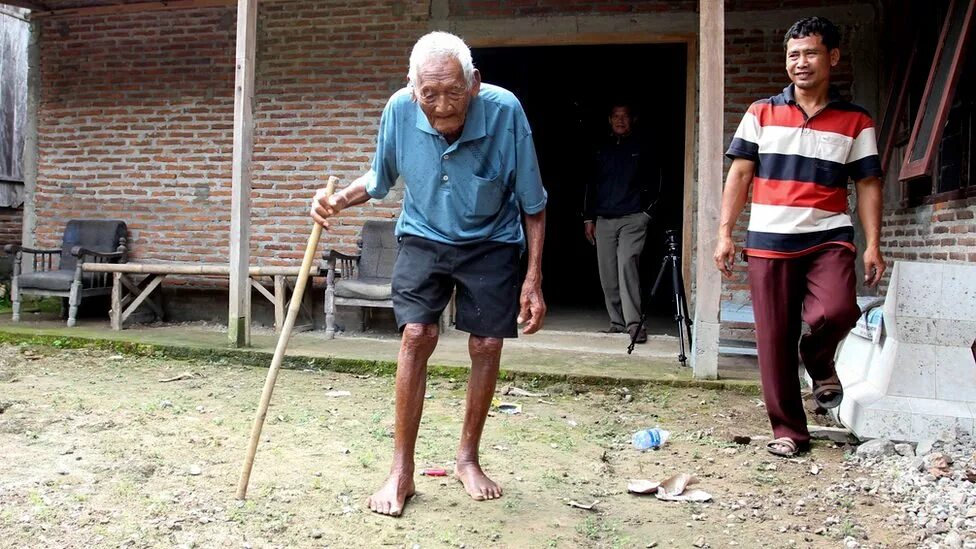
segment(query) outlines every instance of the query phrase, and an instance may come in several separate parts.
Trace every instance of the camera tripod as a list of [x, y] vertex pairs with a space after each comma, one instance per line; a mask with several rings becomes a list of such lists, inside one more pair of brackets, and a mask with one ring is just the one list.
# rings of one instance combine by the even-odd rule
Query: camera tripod
[[688, 308], [681, 270], [681, 263], [675, 234], [673, 230], [667, 230], [665, 238], [668, 248], [649, 296], [645, 296], [642, 300], [642, 311], [637, 328], [633, 333], [627, 352], [631, 354], [635, 346], [637, 334], [645, 324], [649, 298], [657, 294], [666, 272], [670, 267], [673, 297], [675, 305], [675, 312], [674, 319], [677, 325], [679, 348], [678, 360], [682, 366], [686, 366], [687, 357], [685, 352], [686, 344], [690, 345], [692, 337], [691, 333], [692, 321], [688, 313]]

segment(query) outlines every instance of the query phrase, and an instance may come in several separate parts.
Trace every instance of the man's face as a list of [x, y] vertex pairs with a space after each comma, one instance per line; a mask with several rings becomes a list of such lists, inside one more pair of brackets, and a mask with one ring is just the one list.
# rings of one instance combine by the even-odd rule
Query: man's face
[[616, 136], [626, 136], [630, 134], [632, 121], [631, 115], [627, 107], [615, 107], [612, 111], [609, 120], [613, 134]]
[[414, 91], [414, 96], [432, 127], [447, 139], [452, 140], [457, 139], [463, 130], [467, 109], [471, 99], [477, 95], [480, 89], [480, 74], [475, 69], [473, 85], [468, 89], [460, 62], [453, 58], [436, 58], [430, 60], [418, 70]]
[[816, 34], [805, 37], [791, 39], [787, 42], [786, 61], [786, 66], [789, 77], [796, 87], [805, 90], [814, 89], [828, 83], [830, 71], [839, 62], [840, 52], [838, 48], [828, 51], [820, 35]]

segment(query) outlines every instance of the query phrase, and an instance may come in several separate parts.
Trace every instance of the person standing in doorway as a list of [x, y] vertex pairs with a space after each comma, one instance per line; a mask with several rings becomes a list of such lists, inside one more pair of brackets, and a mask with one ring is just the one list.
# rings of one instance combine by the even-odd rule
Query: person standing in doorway
[[647, 341], [646, 328], [638, 326], [641, 313], [641, 291], [639, 263], [652, 213], [652, 209], [660, 193], [660, 175], [647, 149], [633, 132], [635, 119], [630, 104], [616, 103], [611, 108], [609, 118], [610, 134], [597, 152], [593, 176], [587, 181], [583, 212], [585, 238], [597, 248], [598, 270], [610, 323], [607, 333], [628, 333], [639, 344]]
[[[810, 438], [801, 398], [797, 367], [800, 359], [813, 381], [813, 396], [820, 407], [838, 407], [844, 394], [832, 359], [839, 343], [855, 324], [860, 313], [856, 300], [854, 228], [848, 210], [848, 183], [855, 181], [858, 214], [866, 239], [863, 259], [866, 285], [875, 287], [887, 269], [880, 250], [882, 182], [873, 121], [865, 109], [844, 100], [830, 84], [831, 71], [839, 64], [840, 31], [825, 18], [813, 17], [798, 20], [785, 34], [786, 71], [792, 83], [778, 95], [752, 103], [739, 125], [726, 155], [733, 159], [724, 189], [719, 234], [713, 262], [730, 279], [736, 254], [731, 232], [752, 188], [752, 205], [744, 252], [754, 311], [762, 390], [774, 437], [766, 449], [775, 455], [790, 456], [808, 449]], [[809, 324], [810, 332], [801, 335], [801, 320]]]

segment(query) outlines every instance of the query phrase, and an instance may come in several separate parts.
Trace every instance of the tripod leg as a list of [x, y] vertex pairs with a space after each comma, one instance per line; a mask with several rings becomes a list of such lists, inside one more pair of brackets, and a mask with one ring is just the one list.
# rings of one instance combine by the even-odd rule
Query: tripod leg
[[688, 341], [690, 342], [692, 338], [692, 326], [693, 322], [688, 311], [688, 305], [684, 288], [683, 281], [680, 271], [677, 271], [677, 282], [684, 315], [685, 325]]
[[[670, 255], [668, 259], [670, 260], [672, 273], [672, 288], [675, 301], [675, 305], [676, 311], [675, 320], [677, 324], [679, 344], [679, 354], [678, 359], [683, 367], [686, 363], [687, 357], [685, 352], [686, 346], [685, 332], [683, 329], [687, 317], [687, 313], [683, 298], [684, 296], [683, 287], [681, 281], [680, 265], [678, 265], [678, 259], [676, 255]], [[686, 342], [690, 343], [691, 339], [690, 334]]]
[[[662, 262], [662, 263], [658, 273], [651, 291], [650, 296], [654, 296], [656, 295], [662, 281], [665, 273], [668, 266], [668, 259], [666, 256]], [[642, 300], [642, 309], [646, 309], [646, 302]]]

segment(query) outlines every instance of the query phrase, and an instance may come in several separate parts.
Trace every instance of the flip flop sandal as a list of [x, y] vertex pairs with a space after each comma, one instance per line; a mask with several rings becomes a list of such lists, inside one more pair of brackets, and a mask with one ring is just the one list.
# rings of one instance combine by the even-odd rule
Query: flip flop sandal
[[766, 448], [769, 453], [780, 457], [791, 458], [796, 456], [798, 452], [797, 444], [791, 439], [787, 437], [782, 437], [770, 441], [766, 444]]
[[817, 404], [824, 409], [832, 409], [838, 407], [842, 402], [844, 394], [842, 385], [838, 382], [819, 383], [815, 381], [813, 385], [812, 395]]

